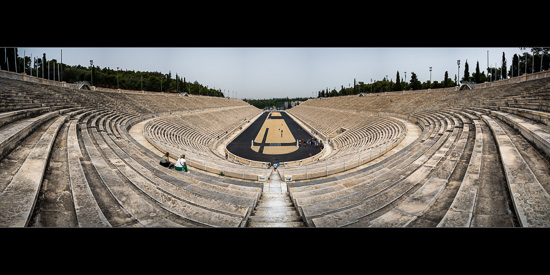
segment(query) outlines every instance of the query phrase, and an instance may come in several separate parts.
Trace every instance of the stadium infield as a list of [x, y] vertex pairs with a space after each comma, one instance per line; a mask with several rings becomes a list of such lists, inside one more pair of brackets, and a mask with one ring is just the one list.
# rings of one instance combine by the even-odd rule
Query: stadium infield
[[262, 115], [230, 143], [226, 147], [228, 151], [236, 155], [250, 160], [277, 163], [285, 162], [303, 159], [321, 152], [321, 146], [317, 148], [313, 145], [304, 146], [303, 144], [299, 147], [296, 146], [296, 140], [305, 140], [312, 139], [312, 136], [290, 117], [284, 112], [264, 112]]

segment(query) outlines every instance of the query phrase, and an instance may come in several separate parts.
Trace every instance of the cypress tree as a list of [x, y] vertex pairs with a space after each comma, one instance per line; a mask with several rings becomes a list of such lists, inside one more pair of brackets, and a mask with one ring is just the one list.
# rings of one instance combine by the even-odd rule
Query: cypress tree
[[502, 60], [502, 69], [501, 67], [502, 72], [502, 76], [505, 80], [507, 74], [506, 63], [505, 53], [503, 51]]
[[464, 69], [464, 75], [463, 80], [468, 81], [469, 81], [470, 76], [469, 71], [469, 66], [467, 60], [466, 61]]
[[477, 61], [476, 68], [476, 72], [474, 78], [475, 83], [480, 83], [480, 76], [479, 61]]
[[190, 86], [190, 84], [186, 82], [186, 78], [184, 77], [183, 79], [182, 90], [184, 93], [188, 93], [190, 94], [189, 84]]
[[517, 54], [514, 54], [512, 61], [512, 63], [510, 69], [510, 77], [514, 77], [519, 75], [518, 72], [518, 64], [519, 58]]
[[397, 71], [396, 76], [396, 82], [393, 88], [394, 91], [401, 91], [402, 89], [402, 87], [400, 79], [399, 71]]

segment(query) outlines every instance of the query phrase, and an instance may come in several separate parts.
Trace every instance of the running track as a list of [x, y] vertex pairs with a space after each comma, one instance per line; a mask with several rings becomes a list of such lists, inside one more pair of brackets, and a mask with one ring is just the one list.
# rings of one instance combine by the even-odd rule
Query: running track
[[[238, 156], [251, 160], [269, 162], [274, 163], [279, 162], [279, 163], [307, 158], [309, 154], [314, 155], [320, 152], [321, 148], [315, 148], [315, 146], [310, 146], [304, 147], [303, 145], [297, 150], [291, 153], [280, 155], [268, 155], [251, 150], [251, 141], [256, 137], [269, 113], [270, 112], [265, 112], [226, 147], [228, 151]], [[306, 140], [313, 137], [301, 127], [291, 118], [284, 112], [280, 112], [282, 117], [272, 119], [283, 119], [290, 130], [294, 138], [301, 140], [302, 139]], [[259, 150], [263, 152], [263, 145]]]

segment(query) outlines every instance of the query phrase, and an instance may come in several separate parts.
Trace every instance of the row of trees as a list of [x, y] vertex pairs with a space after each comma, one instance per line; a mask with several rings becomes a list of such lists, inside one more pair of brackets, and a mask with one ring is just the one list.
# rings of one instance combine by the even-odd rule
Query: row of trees
[[48, 60], [45, 53], [40, 57], [19, 56], [17, 48], [0, 48], [0, 68], [6, 70], [27, 74], [43, 78], [71, 83], [82, 81], [88, 81], [94, 86], [106, 88], [133, 90], [141, 90], [157, 92], [168, 92], [172, 93], [185, 92], [191, 94], [224, 97], [223, 92], [219, 89], [210, 88], [201, 84], [196, 81], [192, 82], [188, 82], [185, 78], [178, 75], [172, 76], [171, 72], [164, 74], [160, 72], [142, 72], [140, 71], [112, 69], [107, 67], [102, 68], [98, 66], [92, 65], [85, 67], [81, 65], [72, 66], [66, 64], [62, 64], [55, 59]]
[[83, 80], [90, 82], [94, 86], [116, 89], [137, 90], [153, 91], [175, 93], [185, 92], [191, 94], [224, 97], [223, 92], [219, 89], [210, 88], [201, 84], [196, 81], [192, 82], [188, 82], [185, 78], [178, 75], [172, 76], [171, 71], [166, 74], [158, 72], [145, 72], [129, 70], [114, 70], [110, 68], [103, 68], [96, 66], [88, 67], [84, 67], [80, 65], [75, 66], [63, 65], [67, 66], [63, 71], [64, 81], [71, 83]]
[[[223, 92], [219, 89], [210, 88], [201, 84], [196, 81], [190, 82], [178, 75], [172, 76], [171, 72], [165, 74], [158, 72], [145, 72], [104, 68], [91, 65], [87, 67], [79, 65], [73, 66], [62, 64], [55, 59], [48, 60], [45, 53], [40, 57], [19, 56], [17, 48], [0, 48], [0, 69], [31, 74], [38, 77], [68, 82], [87, 81], [98, 87], [167, 92], [186, 92], [192, 94], [224, 97]], [[524, 50], [523, 54], [515, 54], [510, 62], [503, 53], [500, 65], [486, 68], [487, 73], [480, 70], [478, 60], [474, 71], [470, 74], [470, 67], [467, 61], [460, 67], [464, 70], [460, 80], [481, 83], [488, 81], [493, 81], [549, 69], [550, 65], [550, 48], [519, 48]], [[411, 73], [409, 82], [397, 71], [395, 79], [386, 77], [384, 79], [368, 83], [354, 80], [353, 87], [349, 83], [347, 88], [343, 84], [339, 89], [335, 88], [331, 89], [327, 88], [317, 92], [318, 97], [326, 97], [390, 91], [417, 90], [423, 89], [452, 87], [458, 85], [457, 74], [452, 80], [446, 71], [442, 81], [430, 81], [420, 82], [414, 72]]]
[[[476, 62], [476, 66], [474, 71], [470, 74], [470, 67], [467, 61], [460, 67], [464, 70], [460, 80], [476, 83], [480, 83], [499, 80], [518, 76], [527, 73], [531, 73], [548, 70], [550, 67], [550, 48], [529, 48], [530, 52], [526, 51], [521, 55], [515, 54], [510, 62], [503, 53], [500, 66], [489, 66], [486, 71], [480, 71], [479, 61]], [[350, 82], [347, 87], [341, 85], [340, 89], [334, 88], [332, 89], [326, 88], [317, 92], [318, 97], [327, 97], [347, 95], [352, 95], [362, 93], [373, 93], [393, 91], [431, 89], [451, 87], [458, 85], [457, 76], [455, 73], [454, 79], [449, 78], [448, 71], [446, 71], [442, 81], [431, 81], [420, 82], [416, 74], [412, 72], [409, 81], [404, 81], [399, 71], [397, 71], [395, 81], [386, 77], [382, 80], [366, 83], [354, 80], [353, 87]], [[528, 48], [520, 48], [527, 51]]]
[[409, 82], [405, 82], [400, 76], [399, 70], [396, 74], [396, 80], [385, 78], [382, 80], [376, 81], [369, 83], [365, 83], [361, 81], [358, 82], [354, 79], [353, 87], [350, 82], [346, 88], [342, 84], [339, 90], [335, 88], [331, 89], [326, 88], [325, 90], [318, 91], [318, 97], [328, 97], [346, 95], [352, 95], [362, 93], [374, 93], [394, 91], [413, 90], [427, 89], [429, 88], [433, 89], [438, 88], [452, 87], [456, 85], [456, 74], [454, 81], [448, 77], [448, 72], [446, 71], [442, 82], [435, 81], [430, 83], [429, 80], [423, 83], [419, 81], [417, 75], [412, 71]]
[[289, 109], [290, 107], [290, 102], [295, 101], [305, 101], [309, 98], [294, 98], [290, 99], [287, 97], [286, 98], [282, 98], [260, 99], [242, 99], [246, 102], [260, 109], [264, 109], [267, 107], [273, 107], [271, 106], [279, 107], [283, 107], [285, 102], [288, 102]]

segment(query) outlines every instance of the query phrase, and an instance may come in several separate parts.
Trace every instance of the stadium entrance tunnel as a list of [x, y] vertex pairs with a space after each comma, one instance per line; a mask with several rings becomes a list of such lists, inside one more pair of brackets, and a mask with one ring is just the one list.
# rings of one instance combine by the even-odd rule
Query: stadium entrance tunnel
[[265, 112], [237, 137], [225, 147], [227, 150], [234, 155], [247, 160], [274, 163], [288, 162], [302, 160], [313, 157], [322, 151], [323, 145], [297, 123], [286, 112]]
[[76, 82], [72, 84], [75, 85], [77, 89], [87, 90], [91, 90], [91, 86], [89, 82], [85, 81], [78, 81], [80, 82]]

